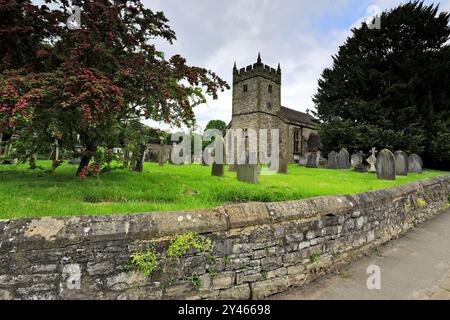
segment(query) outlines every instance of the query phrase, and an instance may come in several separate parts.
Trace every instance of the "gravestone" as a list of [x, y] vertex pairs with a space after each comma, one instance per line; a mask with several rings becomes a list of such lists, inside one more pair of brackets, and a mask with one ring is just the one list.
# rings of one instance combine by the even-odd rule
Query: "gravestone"
[[353, 167], [357, 167], [359, 165], [363, 164], [363, 157], [361, 151], [360, 153], [354, 154], [351, 157], [351, 164]]
[[212, 166], [212, 171], [211, 175], [214, 176], [219, 177], [223, 177], [224, 175], [224, 165], [222, 164], [217, 164], [214, 162]]
[[320, 168], [327, 168], [328, 162], [329, 161], [322, 156], [322, 152], [319, 151], [317, 155], [317, 166]]
[[371, 153], [372, 153], [370, 157], [367, 159], [365, 160], [369, 163], [370, 167], [369, 172], [374, 173], [375, 173], [377, 172], [376, 165], [377, 160], [376, 156], [376, 152], [377, 152], [376, 148], [372, 148]]
[[330, 169], [337, 169], [338, 167], [338, 153], [334, 151], [333, 151], [328, 154], [328, 163], [327, 168]]
[[414, 154], [410, 156], [408, 160], [408, 171], [411, 173], [423, 174], [423, 162], [421, 158], [421, 157], [416, 154]]
[[378, 179], [383, 180], [395, 180], [396, 178], [395, 162], [395, 158], [393, 153], [387, 149], [383, 149], [378, 155], [376, 165], [377, 169], [377, 173]]
[[368, 171], [364, 163], [364, 156], [362, 152], [361, 151], [356, 154], [352, 155], [351, 160], [352, 166], [354, 167], [354, 171], [363, 173]]
[[160, 167], [164, 166], [164, 147], [163, 140], [160, 145], [160, 147], [158, 153], [158, 161]]
[[338, 169], [342, 169], [340, 170], [346, 169], [351, 169], [350, 156], [348, 152], [344, 147], [339, 153], [338, 158]]
[[308, 139], [307, 145], [309, 153], [310, 152], [315, 152], [319, 151], [321, 143], [320, 138], [318, 134], [313, 132], [314, 133], [311, 133]]
[[279, 162], [279, 166], [278, 173], [281, 174], [288, 174], [288, 168], [289, 162], [285, 159], [280, 159]]
[[238, 165], [236, 166], [237, 172], [237, 177], [238, 181], [244, 182], [247, 183], [255, 184], [259, 183], [259, 166], [257, 165]]
[[236, 166], [237, 165], [231, 164], [233, 165], [229, 165], [229, 172], [236, 172], [237, 171]]
[[300, 156], [299, 159], [299, 165], [302, 166], [306, 166], [307, 164], [307, 160], [308, 160], [306, 156]]
[[402, 151], [398, 151], [394, 153], [395, 159], [395, 163], [396, 175], [399, 176], [407, 176], [408, 174], [408, 157], [406, 153]]
[[317, 162], [317, 152], [311, 152], [308, 156], [307, 164], [306, 167], [309, 168], [316, 168], [318, 167]]

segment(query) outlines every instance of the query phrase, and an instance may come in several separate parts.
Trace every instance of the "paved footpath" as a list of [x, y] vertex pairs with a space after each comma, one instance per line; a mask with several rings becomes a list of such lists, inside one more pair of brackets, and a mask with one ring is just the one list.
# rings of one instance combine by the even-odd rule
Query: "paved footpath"
[[[404, 300], [408, 299], [435, 300], [450, 300], [450, 209], [446, 212], [436, 217], [415, 229], [408, 232], [405, 236], [382, 247], [376, 252], [355, 262], [345, 270], [341, 271], [339, 275], [330, 275], [302, 288], [269, 298], [275, 300], [340, 300], [344, 299], [353, 300], [357, 299], [366, 300], [376, 299], [387, 300]], [[371, 265], [378, 265], [381, 270], [381, 290], [370, 290], [366, 287], [369, 276], [366, 269]]]

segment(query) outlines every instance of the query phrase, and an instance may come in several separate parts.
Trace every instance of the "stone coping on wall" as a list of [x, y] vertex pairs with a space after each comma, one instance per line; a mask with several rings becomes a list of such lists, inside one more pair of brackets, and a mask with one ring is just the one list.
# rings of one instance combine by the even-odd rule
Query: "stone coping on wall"
[[202, 234], [229, 231], [234, 229], [292, 221], [320, 220], [324, 216], [330, 215], [338, 216], [356, 208], [371, 208], [382, 202], [388, 201], [393, 202], [411, 193], [416, 193], [421, 190], [433, 188], [445, 188], [450, 189], [450, 174], [449, 176], [435, 177], [399, 186], [352, 195], [328, 196], [312, 198], [303, 200], [274, 203], [249, 203], [228, 205], [213, 209], [171, 212], [161, 212], [100, 216], [52, 217], [4, 220], [0, 220], [0, 252], [13, 252], [58, 248], [90, 242], [129, 240], [129, 241], [168, 238], [190, 231]]

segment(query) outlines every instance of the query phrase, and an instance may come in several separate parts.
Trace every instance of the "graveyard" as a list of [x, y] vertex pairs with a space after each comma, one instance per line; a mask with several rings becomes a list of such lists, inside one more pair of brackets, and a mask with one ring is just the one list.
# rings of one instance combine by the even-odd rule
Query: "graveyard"
[[[0, 1], [0, 88], [0, 300], [260, 300], [307, 287], [325, 279], [353, 280], [349, 267], [364, 257], [384, 260], [357, 270], [363, 292], [350, 297], [391, 299], [413, 297], [450, 300], [450, 257], [447, 242], [450, 218], [450, 0], [441, 7], [434, 1], [390, 1], [366, 8], [355, 0], [309, 4], [305, 1], [242, 1], [218, 3], [205, 0], [185, 1], [102, 0], [82, 1], [42, 0]], [[212, 315], [211, 310], [193, 309], [187, 304], [178, 313]], [[334, 286], [339, 298], [349, 297], [340, 292], [348, 283]], [[417, 266], [427, 282], [413, 278]]]
[[[422, 174], [411, 173], [407, 176], [397, 176], [395, 181], [379, 180], [376, 173], [364, 172], [356, 172], [351, 169], [337, 170], [322, 168], [308, 168], [296, 165], [289, 165], [288, 174], [263, 175], [269, 171], [265, 167], [257, 185], [238, 181], [235, 172], [231, 172], [225, 167], [223, 178], [211, 176], [211, 166], [191, 165], [176, 166], [167, 164], [161, 167], [156, 163], [145, 163], [144, 172], [140, 174], [124, 170], [117, 170], [93, 179], [83, 180], [75, 176], [76, 167], [65, 163], [53, 174], [45, 173], [45, 170], [30, 171], [27, 165], [1, 165], [0, 170], [0, 219], [52, 216], [98, 215], [214, 208], [226, 204], [249, 202], [273, 202], [304, 199], [320, 196], [353, 194], [391, 187], [431, 177], [449, 175], [448, 171], [424, 170]], [[39, 166], [51, 168], [51, 161], [38, 161]]]

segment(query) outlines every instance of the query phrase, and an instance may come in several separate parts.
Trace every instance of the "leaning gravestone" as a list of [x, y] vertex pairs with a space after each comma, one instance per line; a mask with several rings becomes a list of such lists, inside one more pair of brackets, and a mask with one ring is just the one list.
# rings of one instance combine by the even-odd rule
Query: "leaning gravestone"
[[214, 176], [219, 177], [223, 177], [224, 175], [224, 165], [222, 164], [217, 164], [214, 162], [212, 166], [212, 171], [211, 175]]
[[406, 153], [402, 151], [398, 151], [394, 153], [395, 159], [395, 163], [396, 175], [399, 176], [407, 176], [408, 174], [408, 157]]
[[423, 163], [421, 157], [416, 154], [414, 154], [410, 156], [408, 160], [408, 169], [410, 173], [414, 173], [421, 174], [423, 173], [423, 167], [422, 169]]
[[306, 167], [311, 168], [317, 168], [317, 152], [311, 152], [308, 156], [307, 164]]
[[259, 182], [259, 166], [257, 165], [238, 165], [236, 166], [237, 170], [237, 177], [238, 181], [249, 183], [256, 184]]
[[351, 169], [350, 156], [348, 152], [344, 147], [339, 153], [338, 158], [338, 169]]
[[282, 158], [279, 161], [279, 166], [278, 173], [281, 174], [288, 174], [288, 166], [289, 162], [286, 159]]
[[327, 168], [330, 169], [337, 169], [338, 167], [338, 156], [337, 152], [333, 151], [328, 154], [328, 163]]
[[395, 159], [394, 154], [390, 151], [386, 149], [383, 149], [378, 155], [376, 166], [377, 168], [377, 173], [378, 179], [383, 180], [395, 180], [396, 178], [395, 165]]

